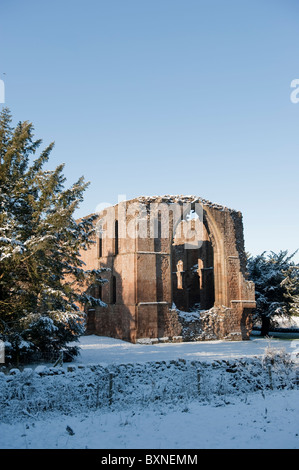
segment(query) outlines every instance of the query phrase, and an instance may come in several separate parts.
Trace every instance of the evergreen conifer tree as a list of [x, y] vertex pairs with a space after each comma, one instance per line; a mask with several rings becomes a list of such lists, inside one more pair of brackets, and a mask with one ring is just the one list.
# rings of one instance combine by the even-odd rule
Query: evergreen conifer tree
[[14, 129], [11, 125], [11, 116], [9, 110], [5, 108], [0, 115], [0, 338], [6, 342], [6, 356], [14, 359], [33, 352], [55, 352], [64, 348], [70, 356], [77, 354], [78, 348], [67, 344], [77, 340], [84, 330], [84, 307], [87, 303], [93, 306], [105, 305], [101, 300], [90, 295], [90, 286], [96, 286], [106, 281], [100, 277], [104, 270], [86, 270], [80, 256], [80, 250], [87, 249], [94, 240], [94, 225], [95, 215], [77, 222], [74, 218], [74, 212], [82, 200], [87, 185], [82, 177], [68, 189], [64, 188], [65, 179], [63, 175], [64, 164], [51, 171], [44, 169], [53, 148], [53, 143], [46, 147], [36, 159], [32, 158], [41, 144], [41, 140], [33, 140], [33, 125], [28, 122], [19, 122]]
[[248, 262], [248, 270], [250, 279], [255, 282], [256, 302], [255, 319], [261, 322], [261, 335], [264, 336], [268, 335], [271, 326], [276, 317], [290, 316], [299, 314], [298, 304], [299, 284], [299, 268], [292, 260], [295, 254], [289, 255], [287, 250], [281, 251], [277, 254], [272, 251], [267, 257], [265, 252], [255, 257], [249, 257]]

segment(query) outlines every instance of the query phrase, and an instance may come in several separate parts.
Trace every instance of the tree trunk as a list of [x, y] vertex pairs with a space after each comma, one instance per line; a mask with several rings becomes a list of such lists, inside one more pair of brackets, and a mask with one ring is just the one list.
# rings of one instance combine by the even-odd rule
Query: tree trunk
[[268, 335], [270, 328], [270, 317], [266, 316], [262, 316], [261, 319], [262, 319], [261, 332], [261, 336], [263, 336], [263, 337]]

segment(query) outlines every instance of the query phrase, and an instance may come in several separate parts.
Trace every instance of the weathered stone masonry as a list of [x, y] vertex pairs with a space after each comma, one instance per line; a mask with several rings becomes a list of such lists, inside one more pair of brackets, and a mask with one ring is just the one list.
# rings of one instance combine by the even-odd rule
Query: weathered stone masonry
[[[110, 268], [104, 277], [110, 281], [103, 286], [99, 295], [108, 306], [88, 310], [87, 332], [118, 338], [132, 342], [143, 341], [168, 341], [220, 339], [240, 340], [249, 338], [251, 327], [251, 312], [255, 305], [254, 284], [247, 280], [242, 217], [241, 213], [193, 196], [139, 197], [105, 209], [98, 217], [98, 234], [95, 245], [81, 255], [88, 269], [103, 267]], [[197, 223], [200, 228], [200, 243], [188, 245], [186, 235], [191, 233]], [[179, 219], [171, 213], [174, 206], [181, 211]], [[153, 207], [159, 210], [153, 215]]]

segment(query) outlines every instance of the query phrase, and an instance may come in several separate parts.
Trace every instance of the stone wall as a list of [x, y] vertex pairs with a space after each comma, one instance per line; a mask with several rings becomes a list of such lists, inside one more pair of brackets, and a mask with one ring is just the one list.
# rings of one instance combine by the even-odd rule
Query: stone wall
[[155, 362], [100, 365], [72, 365], [67, 368], [40, 366], [34, 369], [26, 368], [22, 371], [13, 369], [5, 373], [0, 370], [0, 410], [2, 422], [15, 422], [29, 417], [33, 420], [47, 412], [58, 412], [69, 416], [90, 410], [105, 409], [122, 410], [132, 406], [135, 411], [137, 406], [143, 407], [152, 404], [156, 407], [168, 403], [185, 403], [194, 399], [204, 402], [228, 395], [285, 389], [298, 389], [299, 381], [298, 363], [292, 362], [287, 354], [278, 352], [260, 357], [214, 361], [210, 362], [200, 361], [188, 361], [181, 359]]
[[[179, 302], [178, 309], [194, 310], [196, 301], [201, 315], [198, 329], [197, 339], [248, 339], [251, 328], [251, 310], [255, 307], [254, 294], [254, 285], [247, 280], [242, 217], [241, 213], [193, 196], [164, 196], [162, 197], [144, 197], [124, 202], [109, 208], [99, 215], [99, 221], [106, 231], [99, 250], [99, 238], [93, 250], [81, 255], [88, 268], [93, 267], [109, 268], [107, 275], [109, 283], [102, 288], [101, 298], [108, 305], [89, 312], [88, 332], [114, 337], [133, 342], [142, 339], [168, 338], [170, 340], [184, 339], [185, 325], [172, 307], [174, 301]], [[197, 217], [202, 216], [202, 230], [200, 244], [186, 248], [186, 240], [176, 236], [178, 224], [172, 211], [174, 206], [179, 211], [181, 223], [190, 228], [196, 223], [188, 218], [187, 208], [195, 209]], [[162, 208], [156, 218], [152, 218], [152, 206]], [[153, 222], [158, 231], [153, 235]], [[190, 273], [196, 274], [190, 282]], [[140, 237], [140, 228], [144, 230]], [[168, 223], [166, 232], [165, 221]]]

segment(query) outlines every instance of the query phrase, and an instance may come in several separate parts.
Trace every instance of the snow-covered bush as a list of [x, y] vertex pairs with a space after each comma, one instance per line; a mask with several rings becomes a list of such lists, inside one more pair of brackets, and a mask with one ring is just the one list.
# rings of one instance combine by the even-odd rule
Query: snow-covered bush
[[286, 317], [299, 314], [298, 304], [299, 286], [299, 267], [292, 260], [295, 254], [289, 255], [287, 251], [282, 251], [277, 254], [271, 252], [267, 257], [265, 252], [260, 255], [248, 258], [248, 270], [250, 279], [255, 283], [256, 302], [256, 306], [254, 318], [255, 322], [261, 322], [261, 332], [262, 336], [266, 336], [269, 332], [274, 320], [278, 317]]

